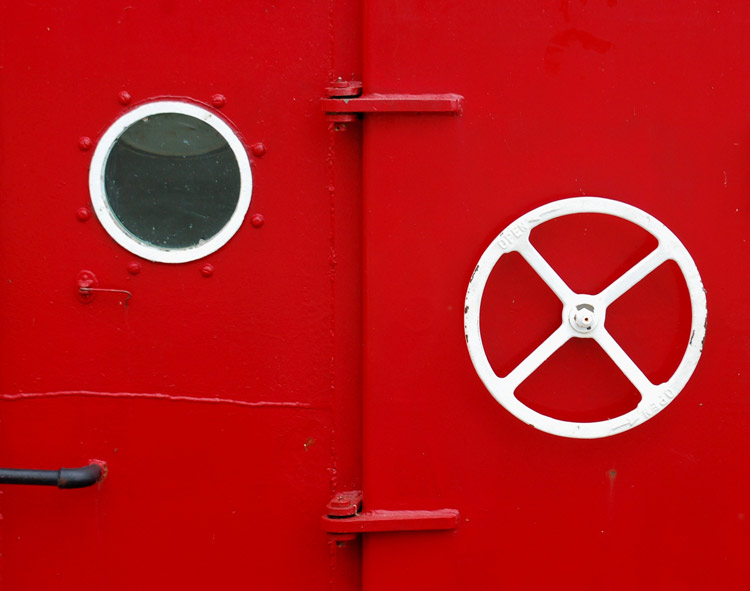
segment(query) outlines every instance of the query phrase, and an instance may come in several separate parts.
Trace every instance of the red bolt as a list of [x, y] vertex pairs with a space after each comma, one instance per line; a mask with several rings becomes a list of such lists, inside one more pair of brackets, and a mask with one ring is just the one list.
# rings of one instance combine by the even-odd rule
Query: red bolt
[[82, 222], [88, 221], [91, 216], [91, 210], [87, 207], [79, 207], [76, 212], [77, 219]]
[[256, 213], [251, 216], [250, 221], [251, 225], [255, 228], [259, 228], [263, 226], [264, 224], [264, 219], [263, 215]]
[[264, 144], [259, 142], [259, 143], [254, 144], [251, 148], [253, 155], [257, 157], [263, 157], [266, 153], [266, 147]]
[[97, 279], [93, 272], [85, 270], [79, 272], [76, 282], [77, 288], [77, 296], [79, 300], [85, 303], [91, 302], [95, 292], [89, 290], [97, 287], [98, 283]]
[[127, 105], [131, 102], [132, 98], [132, 97], [128, 91], [124, 90], [123, 90], [118, 93], [118, 101], [123, 105]]
[[211, 102], [214, 107], [219, 108], [223, 107], [226, 103], [226, 98], [224, 95], [220, 94], [214, 94], [211, 98]]
[[79, 284], [80, 288], [86, 289], [90, 288], [93, 283], [93, 282], [90, 278], [84, 277], [79, 281]]
[[142, 268], [141, 264], [137, 261], [133, 261], [127, 264], [127, 270], [131, 275], [136, 275], [140, 273], [142, 269]]
[[201, 269], [200, 270], [201, 274], [205, 277], [210, 277], [213, 275], [214, 271], [214, 267], [212, 264], [208, 263], [204, 265], [203, 265]]
[[89, 150], [92, 146], [93, 144], [92, 139], [86, 136], [83, 136], [79, 138], [78, 142], [78, 146], [80, 150], [85, 151]]

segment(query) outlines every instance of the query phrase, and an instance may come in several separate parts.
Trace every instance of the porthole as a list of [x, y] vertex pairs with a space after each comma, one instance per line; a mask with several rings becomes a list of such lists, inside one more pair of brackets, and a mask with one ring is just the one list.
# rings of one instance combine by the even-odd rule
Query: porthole
[[116, 242], [129, 251], [149, 260], [170, 263], [180, 263], [198, 259], [216, 251], [232, 237], [241, 225], [250, 203], [252, 188], [251, 169], [243, 145], [232, 129], [220, 118], [208, 110], [190, 103], [174, 101], [159, 101], [141, 105], [123, 115], [108, 128], [97, 145], [90, 168], [89, 183], [92, 201], [98, 219]]

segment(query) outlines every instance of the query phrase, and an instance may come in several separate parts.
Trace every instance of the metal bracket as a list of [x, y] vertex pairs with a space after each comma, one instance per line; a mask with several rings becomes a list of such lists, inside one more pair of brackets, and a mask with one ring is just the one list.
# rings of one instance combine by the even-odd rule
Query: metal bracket
[[414, 94], [392, 93], [385, 94], [373, 93], [362, 94], [362, 83], [358, 81], [343, 81], [339, 79], [326, 89], [327, 97], [321, 99], [321, 107], [329, 120], [335, 123], [342, 123], [356, 120], [358, 116], [367, 113], [449, 113], [460, 114], [462, 110], [463, 99], [461, 95], [451, 93], [443, 94]]
[[113, 293], [125, 295], [124, 304], [127, 307], [132, 295], [129, 291], [122, 289], [98, 288], [98, 280], [96, 276], [93, 272], [87, 270], [83, 270], [79, 272], [76, 282], [77, 290], [77, 295], [80, 301], [84, 303], [90, 303], [93, 299], [96, 293]]
[[345, 491], [334, 496], [327, 506], [328, 513], [322, 516], [321, 521], [322, 529], [330, 534], [349, 534], [406, 531], [447, 531], [456, 529], [458, 525], [459, 513], [456, 509], [424, 510], [377, 510], [361, 511], [362, 497], [362, 491]]

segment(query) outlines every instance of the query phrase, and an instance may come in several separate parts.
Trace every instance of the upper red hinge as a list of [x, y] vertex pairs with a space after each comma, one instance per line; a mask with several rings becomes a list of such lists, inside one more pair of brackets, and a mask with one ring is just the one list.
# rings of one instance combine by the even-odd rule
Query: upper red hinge
[[366, 93], [362, 95], [362, 83], [358, 81], [343, 81], [339, 80], [326, 89], [327, 97], [321, 99], [321, 108], [332, 122], [344, 122], [356, 120], [358, 114], [373, 113], [449, 113], [460, 114], [463, 106], [463, 96], [454, 93], [440, 94]]

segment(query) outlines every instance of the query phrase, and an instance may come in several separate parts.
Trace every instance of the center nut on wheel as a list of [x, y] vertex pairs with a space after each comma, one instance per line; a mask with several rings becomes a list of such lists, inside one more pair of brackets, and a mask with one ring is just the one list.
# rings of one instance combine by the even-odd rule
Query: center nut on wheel
[[589, 334], [597, 325], [599, 320], [593, 304], [583, 303], [572, 308], [568, 315], [569, 322], [573, 329], [582, 334]]

